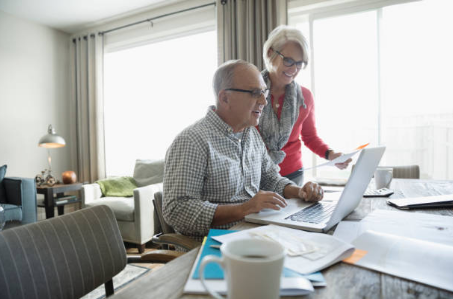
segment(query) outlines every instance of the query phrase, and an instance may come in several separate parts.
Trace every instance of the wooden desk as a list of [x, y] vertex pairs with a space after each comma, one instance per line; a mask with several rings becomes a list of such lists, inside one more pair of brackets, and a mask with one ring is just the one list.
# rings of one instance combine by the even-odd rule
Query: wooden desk
[[[37, 194], [44, 194], [44, 206], [46, 214], [46, 219], [54, 217], [54, 207], [57, 206], [59, 215], [64, 215], [64, 205], [70, 203], [75, 203], [81, 201], [80, 196], [77, 197], [77, 200], [69, 202], [62, 202], [58, 203], [58, 199], [64, 197], [66, 192], [75, 191], [79, 191], [82, 187], [82, 183], [76, 183], [72, 184], [57, 184], [53, 186], [48, 186], [46, 185], [37, 187]], [[55, 193], [56, 197], [53, 197]]]
[[[316, 288], [314, 293], [309, 296], [297, 297], [281, 297], [285, 298], [453, 298], [453, 293], [411, 281], [343, 263], [338, 263], [322, 271], [327, 283], [327, 287]], [[158, 298], [167, 299], [182, 298], [186, 299], [193, 298], [211, 298], [207, 295], [189, 295], [183, 294], [183, 289], [198, 252], [197, 248], [167, 264], [163, 267], [144, 276], [117, 294], [110, 298], [114, 299], [123, 298]], [[453, 181], [435, 181], [394, 179], [391, 188], [396, 191], [392, 198], [449, 194], [453, 194]], [[345, 219], [355, 221], [363, 219], [370, 211], [377, 209], [397, 210], [385, 204], [386, 198], [363, 198], [358, 208]], [[453, 209], [439, 209], [414, 210], [409, 212], [418, 213], [422, 212], [432, 214], [453, 216]], [[242, 223], [234, 227], [234, 229], [243, 229], [256, 226], [248, 223]], [[329, 233], [334, 231], [334, 227]]]

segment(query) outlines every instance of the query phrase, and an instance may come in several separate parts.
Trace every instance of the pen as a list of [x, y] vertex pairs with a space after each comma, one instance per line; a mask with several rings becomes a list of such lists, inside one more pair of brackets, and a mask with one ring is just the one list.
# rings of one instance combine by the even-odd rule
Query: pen
[[211, 248], [221, 249], [220, 248], [221, 245], [210, 245]]

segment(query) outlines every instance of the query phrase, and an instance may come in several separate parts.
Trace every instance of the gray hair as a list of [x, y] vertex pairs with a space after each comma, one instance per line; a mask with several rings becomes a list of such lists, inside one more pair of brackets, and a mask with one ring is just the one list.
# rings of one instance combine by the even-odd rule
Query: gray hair
[[219, 66], [214, 75], [213, 80], [213, 88], [216, 100], [218, 99], [218, 95], [220, 91], [224, 89], [233, 87], [233, 81], [235, 69], [240, 66], [248, 67], [252, 67], [258, 70], [256, 66], [250, 63], [243, 60], [229, 60]]
[[[278, 54], [274, 51], [280, 51], [283, 47], [288, 41], [292, 41], [300, 45], [302, 50], [303, 60], [303, 68], [305, 68], [308, 63], [308, 44], [306, 40], [301, 31], [293, 27], [285, 25], [281, 25], [277, 27], [270, 33], [268, 38], [263, 47], [263, 57], [265, 65], [267, 70], [270, 71], [272, 67], [272, 62]], [[274, 50], [272, 54], [268, 57], [269, 48]]]

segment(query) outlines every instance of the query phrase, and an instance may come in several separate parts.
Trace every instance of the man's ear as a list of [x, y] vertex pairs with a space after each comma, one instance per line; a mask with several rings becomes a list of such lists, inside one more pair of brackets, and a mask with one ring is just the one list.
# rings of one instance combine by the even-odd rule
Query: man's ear
[[218, 97], [219, 101], [220, 106], [221, 105], [224, 105], [229, 103], [229, 99], [227, 91], [223, 90], [222, 89], [219, 93]]

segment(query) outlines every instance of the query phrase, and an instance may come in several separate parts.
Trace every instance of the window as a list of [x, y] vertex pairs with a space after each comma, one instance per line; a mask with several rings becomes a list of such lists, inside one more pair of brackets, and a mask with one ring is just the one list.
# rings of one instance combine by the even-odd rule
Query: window
[[212, 77], [217, 67], [216, 34], [213, 28], [207, 31], [187, 35], [136, 47], [124, 49], [115, 52], [105, 53], [104, 67], [105, 136], [106, 154], [106, 170], [107, 176], [132, 175], [136, 159], [163, 159], [168, 147], [179, 132], [206, 114], [208, 106], [214, 104], [214, 98], [212, 88]]
[[[294, 5], [289, 9], [290, 24], [299, 27], [309, 39], [313, 49], [311, 69], [305, 71], [311, 78], [299, 77], [298, 82], [312, 89], [315, 96], [317, 128], [321, 137], [335, 150], [349, 151], [362, 144], [369, 142], [373, 145], [386, 145], [387, 149], [380, 165], [401, 165], [416, 164], [420, 165], [422, 178], [453, 179], [453, 91], [450, 87], [453, 77], [453, 39], [449, 38], [453, 22], [449, 15], [453, 4], [447, 0], [428, 0], [388, 6], [379, 5], [379, 1], [358, 1], [330, 7], [302, 9]], [[350, 173], [329, 167], [312, 170], [311, 176], [334, 177], [347, 177]], [[304, 147], [303, 151], [305, 168], [323, 162]]]

